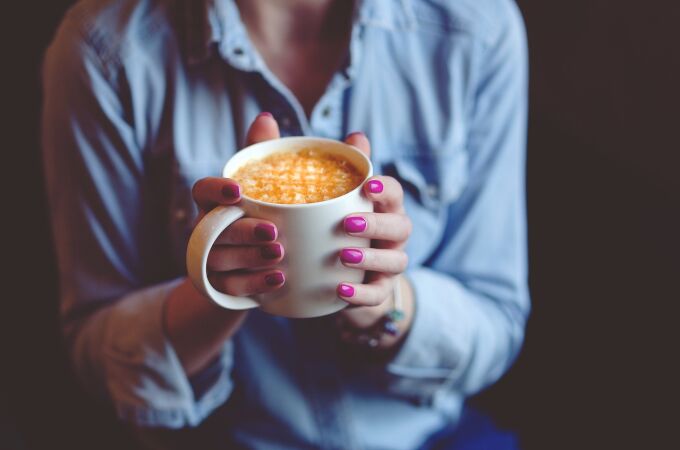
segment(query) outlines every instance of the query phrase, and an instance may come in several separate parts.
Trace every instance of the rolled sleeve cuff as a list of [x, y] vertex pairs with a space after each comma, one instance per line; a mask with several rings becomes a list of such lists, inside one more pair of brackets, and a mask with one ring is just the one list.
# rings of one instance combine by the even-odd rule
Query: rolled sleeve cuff
[[230, 372], [233, 350], [231, 342], [225, 345], [220, 355], [210, 367], [204, 369], [212, 372], [212, 376], [191, 378], [202, 382], [200, 387], [188, 379], [179, 359], [163, 329], [163, 310], [166, 298], [180, 281], [173, 281], [135, 292], [125, 297], [109, 310], [105, 323], [106, 329], [103, 350], [103, 361], [107, 391], [120, 418], [140, 426], [175, 428], [197, 425], [215, 409], [226, 401], [233, 388]]
[[467, 317], [469, 313], [461, 300], [468, 294], [458, 282], [447, 276], [426, 268], [419, 268], [410, 271], [406, 274], [414, 290], [416, 309], [409, 333], [399, 351], [388, 365], [387, 370], [390, 374], [400, 377], [439, 383], [447, 379], [456, 378], [464, 368], [470, 346], [471, 334]]

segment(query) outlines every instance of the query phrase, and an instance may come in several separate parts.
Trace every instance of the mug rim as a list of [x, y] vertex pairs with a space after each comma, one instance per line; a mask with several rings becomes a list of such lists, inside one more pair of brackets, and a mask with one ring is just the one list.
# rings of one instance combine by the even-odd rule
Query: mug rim
[[[280, 207], [286, 209], [313, 207], [323, 205], [327, 205], [353, 194], [357, 191], [362, 189], [366, 181], [373, 176], [373, 166], [369, 157], [356, 147], [341, 141], [327, 138], [304, 136], [290, 136], [259, 142], [243, 148], [237, 152], [234, 156], [244, 151], [275, 142], [286, 141], [298, 141], [321, 142], [326, 144], [341, 145], [350, 149], [359, 154], [367, 164], [368, 170], [363, 180], [353, 189], [340, 196], [318, 202], [306, 203], [297, 203], [291, 204], [267, 202], [255, 199], [242, 193], [241, 198], [258, 205], [269, 207]], [[227, 168], [232, 160], [233, 155], [225, 165], [222, 171], [222, 178], [231, 178], [224, 175]]]

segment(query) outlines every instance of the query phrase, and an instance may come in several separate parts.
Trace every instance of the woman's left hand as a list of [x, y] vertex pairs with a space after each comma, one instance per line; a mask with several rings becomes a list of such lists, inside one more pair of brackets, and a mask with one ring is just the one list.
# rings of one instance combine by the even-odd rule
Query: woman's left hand
[[[414, 308], [412, 289], [401, 273], [406, 269], [408, 260], [404, 248], [413, 227], [403, 205], [403, 190], [398, 181], [391, 177], [381, 176], [373, 176], [363, 185], [364, 193], [374, 204], [374, 213], [358, 213], [347, 216], [344, 221], [345, 232], [353, 236], [371, 238], [371, 248], [346, 248], [341, 251], [339, 257], [344, 266], [367, 271], [363, 284], [343, 282], [338, 285], [337, 291], [340, 297], [352, 305], [337, 315], [341, 339], [348, 343], [365, 343], [367, 335], [379, 336], [369, 344], [384, 349], [391, 348], [400, 341], [410, 326]], [[400, 283], [403, 318], [395, 323], [397, 327], [393, 334], [374, 332], [386, 315], [394, 309], [394, 293], [395, 283]], [[364, 133], [353, 133], [347, 137], [345, 142], [356, 147], [366, 154], [370, 156], [370, 144]]]

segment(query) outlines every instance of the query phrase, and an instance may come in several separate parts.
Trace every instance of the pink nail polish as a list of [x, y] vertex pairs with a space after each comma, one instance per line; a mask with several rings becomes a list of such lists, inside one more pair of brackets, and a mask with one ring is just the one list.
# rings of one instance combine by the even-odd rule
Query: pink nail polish
[[270, 112], [266, 112], [267, 111], [263, 112], [262, 111], [259, 115], [258, 113], [258, 117], [264, 117], [273, 118], [273, 116]]
[[227, 199], [232, 200], [236, 199], [240, 197], [240, 189], [239, 185], [233, 184], [228, 184], [224, 186], [223, 186], [221, 191], [223, 196]]
[[347, 232], [352, 233], [360, 233], [366, 230], [367, 225], [366, 220], [362, 217], [347, 217], [344, 222], [344, 227]]
[[357, 249], [342, 249], [340, 256], [341, 260], [346, 263], [355, 264], [362, 262], [364, 256], [362, 251]]
[[355, 291], [353, 287], [347, 284], [342, 283], [338, 285], [337, 290], [338, 295], [340, 296], [349, 298], [354, 296]]
[[378, 180], [372, 180], [367, 183], [368, 185], [369, 192], [376, 194], [379, 193], [383, 192], [384, 186], [382, 182]]
[[275, 272], [265, 276], [265, 283], [269, 286], [275, 286], [283, 284], [285, 280], [285, 275], [281, 272]]
[[278, 244], [273, 244], [262, 246], [260, 250], [261, 256], [265, 259], [276, 259], [282, 257], [282, 249], [281, 245], [277, 243]]
[[254, 231], [255, 239], [259, 241], [271, 241], [275, 240], [277, 235], [277, 231], [275, 226], [270, 224], [259, 224], [254, 227]]

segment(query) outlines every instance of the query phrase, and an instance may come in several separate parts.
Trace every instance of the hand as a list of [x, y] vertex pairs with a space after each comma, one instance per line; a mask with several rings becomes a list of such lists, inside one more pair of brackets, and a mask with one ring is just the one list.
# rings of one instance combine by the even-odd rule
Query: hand
[[[413, 227], [403, 207], [403, 190], [398, 181], [391, 177], [376, 176], [371, 178], [364, 184], [363, 192], [374, 204], [374, 213], [355, 213], [345, 218], [344, 222], [345, 232], [353, 236], [367, 237], [371, 239], [371, 248], [348, 248], [341, 250], [339, 257], [344, 266], [367, 270], [364, 283], [360, 284], [344, 282], [338, 285], [338, 295], [353, 306], [347, 308], [338, 314], [337, 321], [341, 331], [341, 339], [348, 343], [356, 343], [360, 334], [376, 325], [394, 306], [393, 294], [395, 283], [401, 283], [401, 288], [405, 317], [397, 323], [398, 330], [397, 336], [382, 335], [378, 347], [389, 348], [397, 344], [409, 329], [413, 314], [413, 295], [409, 284], [400, 274], [406, 269], [408, 260], [404, 247]], [[356, 147], [366, 154], [370, 155], [370, 143], [363, 133], [354, 133], [347, 137], [346, 142]]]
[[[209, 253], [208, 266], [211, 282], [215, 288], [232, 295], [248, 295], [279, 289], [285, 281], [284, 275], [271, 267], [282, 260], [284, 250], [276, 240], [278, 232], [273, 224], [265, 220], [242, 219], [235, 222], [221, 235]], [[242, 324], [247, 312], [224, 309], [205, 299], [187, 278], [170, 293], [165, 303], [163, 318], [164, 327], [185, 371], [188, 376], [198, 373], [219, 355], [226, 340], [230, 339]], [[193, 196], [201, 211], [200, 217], [217, 205], [230, 205], [238, 202], [240, 198], [238, 186], [234, 181], [218, 178], [205, 178], [196, 183], [193, 190]], [[270, 115], [260, 114], [252, 124], [247, 136], [247, 143], [251, 144], [280, 136], [278, 126]], [[242, 269], [255, 269], [245, 274]]]
[[[214, 288], [229, 295], [246, 296], [274, 291], [282, 287], [285, 282], [285, 276], [283, 271], [272, 268], [284, 258], [284, 247], [277, 241], [278, 233], [277, 227], [270, 221], [251, 218], [243, 218], [236, 221], [222, 232], [209, 252], [207, 260], [208, 278]], [[235, 181], [227, 178], [209, 177], [199, 180], [194, 186], [192, 192], [193, 197], [200, 210], [198, 221], [210, 210], [218, 205], [231, 205], [240, 202], [240, 188]], [[279, 130], [275, 120], [266, 112], [256, 118], [247, 134], [247, 146], [279, 137]]]

